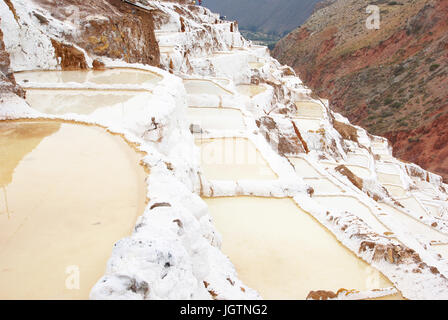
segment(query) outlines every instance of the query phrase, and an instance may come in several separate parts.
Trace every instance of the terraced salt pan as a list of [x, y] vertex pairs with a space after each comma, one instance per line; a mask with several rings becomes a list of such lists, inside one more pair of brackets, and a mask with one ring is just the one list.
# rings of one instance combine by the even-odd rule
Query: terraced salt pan
[[239, 138], [220, 138], [218, 139], [196, 139], [196, 144], [200, 147], [201, 161], [201, 167], [207, 179], [214, 180], [268, 180], [277, 179], [277, 175], [273, 171], [249, 139]]
[[257, 85], [238, 85], [237, 88], [238, 92], [243, 95], [251, 97], [251, 98], [266, 91], [266, 87]]
[[432, 250], [436, 252], [442, 256], [442, 258], [448, 260], [448, 244], [444, 244], [442, 245], [433, 245], [429, 248]]
[[372, 145], [372, 150], [374, 154], [383, 155], [389, 155], [389, 152], [385, 144], [383, 143], [374, 142]]
[[295, 104], [297, 108], [296, 116], [301, 117], [306, 117], [319, 118], [319, 119], [323, 117], [323, 111], [322, 106], [314, 102], [306, 101], [296, 101]]
[[303, 178], [314, 178], [321, 177], [321, 175], [317, 172], [315, 168], [310, 165], [307, 161], [301, 158], [289, 158], [289, 159], [293, 164], [295, 168], [296, 173]]
[[160, 53], [163, 54], [170, 54], [174, 52], [174, 46], [159, 46]]
[[431, 183], [419, 179], [415, 179], [414, 181], [419, 189], [425, 192], [431, 193], [431, 194], [435, 192], [433, 185], [431, 185]]
[[327, 179], [322, 177], [318, 178], [304, 178], [305, 182], [311, 186], [313, 187], [315, 193], [318, 194], [330, 194], [341, 193], [342, 189], [338, 186]]
[[384, 203], [379, 203], [380, 207], [398, 221], [398, 222], [402, 224], [404, 229], [408, 231], [411, 235], [417, 238], [424, 238], [427, 242], [434, 241], [445, 243], [448, 243], [448, 235], [443, 234], [428, 226], [414, 218], [398, 210], [391, 206]]
[[355, 165], [346, 165], [347, 168], [351, 171], [357, 176], [361, 178], [366, 179], [370, 177], [372, 173], [371, 172], [368, 168], [363, 167]]
[[[105, 272], [105, 268], [115, 242], [131, 233], [137, 217], [143, 213], [146, 198], [145, 173], [139, 164], [140, 158], [120, 137], [114, 136], [99, 128], [54, 122], [0, 122], [0, 183], [1, 187], [0, 208], [0, 299], [87, 299], [91, 288]], [[69, 290], [66, 286], [66, 280], [71, 275], [75, 275], [79, 267], [79, 290]]]
[[96, 110], [108, 107], [113, 108], [118, 107], [123, 109], [122, 112], [125, 113], [128, 108], [138, 104], [145, 105], [145, 103], [152, 95], [148, 92], [118, 91], [84, 90], [54, 90], [40, 89], [34, 90], [27, 90], [26, 100], [31, 107], [36, 110], [43, 113], [57, 115], [62, 115], [72, 113], [88, 115], [94, 113]]
[[320, 161], [321, 165], [322, 165], [328, 170], [332, 170], [340, 165], [337, 163], [330, 162], [326, 161]]
[[297, 118], [293, 120], [296, 124], [299, 130], [303, 132], [314, 131], [316, 131], [320, 129], [321, 125], [321, 120], [315, 119], [297, 119]]
[[230, 82], [228, 79], [224, 78], [213, 78], [213, 82], [214, 81], [220, 85], [223, 86], [227, 86], [231, 83]]
[[400, 186], [383, 184], [383, 185], [387, 190], [392, 197], [400, 198], [405, 196], [406, 194], [406, 190], [402, 187]]
[[[235, 53], [233, 52], [229, 50], [230, 51], [214, 51], [211, 56], [213, 57], [217, 57], [231, 55]], [[235, 51], [237, 51], [236, 49]]]
[[413, 197], [407, 197], [409, 198], [400, 199], [400, 203], [407, 209], [419, 215], [425, 216], [428, 214], [427, 213], [420, 203]]
[[349, 162], [351, 164], [359, 165], [367, 168], [369, 165], [369, 160], [367, 156], [363, 154], [353, 153], [348, 153], [347, 156], [347, 162]]
[[379, 234], [383, 234], [389, 231], [373, 214], [369, 208], [360, 201], [352, 197], [346, 196], [321, 196], [317, 195], [312, 197], [322, 205], [331, 209], [335, 209], [349, 212], [363, 220], [367, 224], [374, 230]]
[[438, 217], [440, 216], [440, 212], [438, 207], [432, 205], [426, 204], [425, 205], [426, 209], [430, 212], [433, 217]]
[[190, 124], [199, 125], [202, 129], [207, 130], [244, 130], [245, 126], [243, 118], [241, 111], [236, 109], [220, 108], [193, 108], [188, 108], [187, 116]]
[[380, 183], [385, 184], [391, 184], [395, 185], [402, 186], [402, 183], [400, 175], [394, 174], [390, 174], [381, 172], [377, 172], [377, 176]]
[[184, 84], [187, 94], [206, 94], [223, 96], [228, 95], [232, 95], [232, 92], [225, 89], [216, 83], [210, 80], [194, 79], [185, 79]]
[[222, 249], [236, 267], [239, 277], [247, 285], [255, 289], [266, 299], [305, 299], [310, 291], [321, 290], [357, 289], [362, 291], [393, 286], [390, 282], [379, 272], [358, 258], [336, 240], [333, 235], [323, 227], [307, 213], [302, 210], [290, 199], [278, 199], [243, 197], [219, 198], [205, 199], [209, 207], [215, 225], [223, 237]]
[[266, 63], [258, 62], [249, 62], [249, 67], [252, 69], [258, 69], [262, 68], [265, 64]]
[[36, 83], [55, 83], [59, 84], [72, 82], [77, 83], [87, 83], [115, 85], [123, 84], [132, 85], [155, 84], [162, 80], [162, 76], [149, 71], [129, 68], [112, 68], [100, 71], [91, 70], [63, 71], [30, 71], [20, 72], [15, 74], [16, 80], [21, 83], [31, 82]]

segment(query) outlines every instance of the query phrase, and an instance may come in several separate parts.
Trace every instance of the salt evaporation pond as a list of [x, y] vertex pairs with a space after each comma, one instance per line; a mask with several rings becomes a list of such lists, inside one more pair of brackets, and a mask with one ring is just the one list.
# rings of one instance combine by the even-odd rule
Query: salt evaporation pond
[[204, 94], [224, 96], [227, 95], [232, 95], [232, 92], [229, 91], [222, 87], [218, 84], [210, 80], [194, 79], [185, 79], [184, 84], [187, 94]]
[[346, 165], [347, 168], [353, 173], [357, 176], [361, 178], [366, 179], [370, 177], [372, 173], [371, 172], [369, 169], [358, 165]]
[[443, 244], [441, 245], [433, 245], [429, 248], [432, 250], [436, 252], [441, 255], [443, 259], [448, 260], [448, 244]]
[[406, 195], [406, 190], [402, 187], [400, 186], [383, 184], [383, 185], [387, 190], [392, 197], [396, 197], [398, 198], [402, 197]]
[[400, 186], [402, 185], [402, 181], [401, 180], [400, 175], [396, 174], [392, 174], [380, 172], [377, 172], [377, 176], [380, 183], [385, 184], [391, 184]]
[[323, 111], [322, 106], [317, 103], [309, 101], [297, 101], [299, 102], [295, 102], [295, 104], [297, 108], [296, 116], [301, 117], [305, 117], [322, 118], [323, 116]]
[[305, 182], [312, 187], [313, 187], [315, 194], [338, 194], [342, 193], [342, 189], [328, 179], [321, 177], [319, 178], [304, 178]]
[[383, 234], [386, 232], [391, 231], [383, 225], [373, 214], [371, 210], [359, 200], [353, 197], [347, 196], [319, 196], [312, 196], [320, 204], [329, 208], [349, 212], [354, 215], [361, 219], [378, 233]]
[[297, 126], [299, 130], [305, 133], [309, 131], [316, 131], [320, 129], [321, 125], [321, 120], [317, 119], [303, 119], [297, 118], [293, 120]]
[[105, 90], [55, 90], [39, 89], [37, 90], [27, 90], [26, 100], [31, 107], [39, 112], [56, 115], [62, 115], [71, 113], [89, 115], [99, 109], [106, 108], [122, 108], [122, 112], [125, 114], [128, 108], [136, 105], [144, 105], [152, 97], [149, 92], [120, 91], [122, 90], [113, 91]]
[[199, 125], [202, 129], [207, 130], [244, 130], [245, 126], [242, 114], [240, 110], [223, 108], [189, 107], [187, 113], [187, 118], [191, 124]]
[[140, 69], [124, 68], [112, 68], [110, 69], [102, 70], [100, 71], [94, 70], [58, 71], [27, 71], [15, 73], [16, 80], [21, 83], [25, 82], [40, 83], [67, 83], [71, 82], [80, 83], [89, 83], [115, 85], [123, 84], [128, 85], [157, 84], [163, 77], [162, 76], [152, 72]]
[[295, 168], [296, 173], [303, 178], [321, 178], [321, 176], [314, 167], [305, 160], [301, 158], [289, 158], [290, 162], [291, 161]]
[[441, 233], [420, 221], [410, 216], [387, 204], [383, 203], [379, 203], [383, 211], [387, 212], [389, 214], [409, 232], [413, 236], [417, 238], [424, 238], [428, 242], [433, 241], [445, 243], [448, 243], [448, 235]]
[[257, 85], [238, 85], [237, 88], [238, 92], [243, 95], [251, 97], [251, 98], [266, 91], [266, 87]]
[[220, 138], [218, 139], [196, 139], [196, 143], [201, 149], [201, 166], [206, 178], [212, 180], [268, 180], [277, 179], [276, 175], [249, 139], [239, 138]]
[[265, 64], [266, 63], [260, 62], [250, 62], [248, 63], [250, 68], [253, 69], [258, 69], [262, 68]]
[[[0, 299], [87, 299], [91, 288], [105, 272], [106, 264], [115, 242], [131, 233], [137, 217], [143, 213], [146, 197], [145, 172], [139, 164], [140, 157], [121, 137], [112, 135], [97, 127], [55, 122], [0, 122], [0, 231]], [[79, 290], [76, 283], [77, 270], [79, 270]]]
[[307, 213], [302, 210], [290, 199], [279, 199], [248, 197], [225, 198], [206, 198], [215, 225], [223, 237], [222, 249], [234, 264], [241, 280], [256, 290], [266, 299], [305, 299], [310, 291], [323, 290], [337, 291], [342, 288], [362, 291], [393, 286], [382, 274], [357, 257], [337, 241], [335, 237]]

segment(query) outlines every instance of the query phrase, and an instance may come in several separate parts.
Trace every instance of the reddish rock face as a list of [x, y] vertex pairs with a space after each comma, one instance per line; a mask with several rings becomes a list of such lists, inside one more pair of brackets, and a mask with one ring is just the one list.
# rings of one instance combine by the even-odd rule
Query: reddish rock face
[[[53, 18], [63, 21], [70, 21], [80, 25], [80, 32], [76, 34], [64, 34], [65, 40], [84, 49], [91, 55], [108, 57], [116, 59], [121, 59], [131, 63], [141, 63], [155, 66], [159, 65], [160, 54], [154, 32], [153, 18], [150, 11], [143, 10], [119, 0], [35, 0], [35, 3], [51, 13]], [[56, 42], [55, 48], [60, 57], [65, 57], [64, 65], [68, 68], [84, 67], [83, 61], [80, 60], [79, 52], [75, 48]], [[39, 13], [33, 12], [42, 24], [48, 23], [44, 17], [39, 17]]]
[[365, 2], [353, 0], [334, 0], [327, 3], [319, 10], [300, 28], [292, 32], [278, 43], [273, 53], [279, 61], [293, 67], [305, 83], [321, 96], [329, 99], [334, 110], [340, 112], [352, 122], [366, 128], [370, 133], [384, 136], [390, 139], [394, 148], [394, 155], [402, 159], [416, 163], [429, 170], [442, 175], [448, 182], [448, 141], [447, 137], [448, 97], [448, 14], [448, 0], [402, 0], [398, 6], [390, 3], [378, 4], [381, 10], [381, 28], [377, 30], [369, 30], [364, 26], [368, 16]]

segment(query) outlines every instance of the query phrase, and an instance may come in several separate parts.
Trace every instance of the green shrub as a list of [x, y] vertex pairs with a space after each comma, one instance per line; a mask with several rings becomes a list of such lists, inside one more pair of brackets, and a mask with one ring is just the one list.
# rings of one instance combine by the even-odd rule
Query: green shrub
[[398, 102], [395, 102], [389, 106], [393, 107], [391, 108], [398, 109], [402, 107], [402, 103]]
[[432, 72], [439, 68], [440, 65], [438, 64], [434, 64], [432, 65], [431, 65], [429, 70]]
[[391, 104], [394, 100], [390, 97], [388, 97], [384, 100], [384, 104], [387, 105]]

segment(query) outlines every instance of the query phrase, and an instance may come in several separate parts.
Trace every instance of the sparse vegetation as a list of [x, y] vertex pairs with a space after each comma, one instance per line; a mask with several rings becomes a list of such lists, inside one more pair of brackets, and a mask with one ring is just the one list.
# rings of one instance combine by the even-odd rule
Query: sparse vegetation
[[429, 72], [432, 72], [438, 69], [440, 65], [438, 64], [433, 64], [431, 65], [429, 70], [431, 71]]
[[395, 102], [390, 105], [390, 106], [395, 109], [398, 109], [402, 107], [403, 105], [403, 104], [399, 102]]

